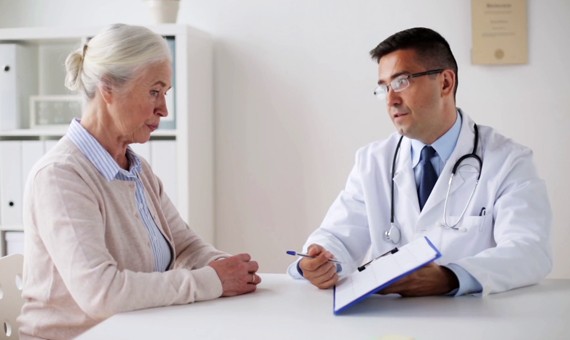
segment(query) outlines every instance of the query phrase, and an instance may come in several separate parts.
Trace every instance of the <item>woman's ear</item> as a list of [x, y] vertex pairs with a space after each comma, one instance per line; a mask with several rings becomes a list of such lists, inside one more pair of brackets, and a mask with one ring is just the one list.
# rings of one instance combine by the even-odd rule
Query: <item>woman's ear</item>
[[443, 78], [442, 87], [442, 94], [446, 94], [445, 95], [449, 94], [453, 95], [454, 93], [454, 89], [456, 85], [456, 77], [455, 72], [449, 69], [445, 69], [442, 73]]
[[113, 90], [113, 88], [111, 80], [107, 77], [103, 77], [99, 83], [98, 88], [98, 90], [103, 100], [108, 104], [112, 103], [113, 101], [113, 97], [115, 94]]

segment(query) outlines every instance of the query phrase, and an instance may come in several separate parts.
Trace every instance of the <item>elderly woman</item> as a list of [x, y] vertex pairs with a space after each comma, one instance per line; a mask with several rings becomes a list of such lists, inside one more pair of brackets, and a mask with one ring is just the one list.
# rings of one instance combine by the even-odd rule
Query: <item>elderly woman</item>
[[69, 339], [76, 336], [115, 313], [144, 308], [187, 303], [253, 292], [261, 279], [256, 273], [258, 265], [248, 254], [230, 255], [205, 242], [187, 226], [165, 193], [160, 180], [154, 175], [148, 163], [129, 148], [129, 143], [147, 143], [152, 132], [158, 128], [161, 118], [168, 115], [164, 94], [171, 88], [172, 71], [170, 51], [164, 38], [141, 26], [113, 25], [70, 54], [66, 61], [66, 87], [83, 95], [85, 103], [81, 120], [72, 121], [66, 134], [32, 170], [25, 191], [25, 213], [26, 241], [23, 296], [25, 301], [19, 321], [21, 338]]

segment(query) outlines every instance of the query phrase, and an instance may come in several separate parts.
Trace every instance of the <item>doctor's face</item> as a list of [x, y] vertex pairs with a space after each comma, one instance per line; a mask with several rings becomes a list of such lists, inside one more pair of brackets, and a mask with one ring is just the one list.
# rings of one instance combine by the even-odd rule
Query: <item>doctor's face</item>
[[[442, 90], [444, 85], [444, 74], [451, 71], [446, 70], [442, 73], [422, 76], [408, 79], [410, 85], [399, 93], [390, 88], [386, 96], [387, 111], [394, 125], [399, 133], [409, 138], [418, 140], [426, 144], [431, 144], [451, 127], [455, 119], [455, 113], [450, 125], [449, 112], [445, 113], [446, 107], [445, 103], [446, 97]], [[384, 56], [379, 61], [379, 84], [389, 84], [393, 80], [399, 77], [430, 70], [429, 68], [421, 64], [413, 50], [406, 49], [395, 51]]]

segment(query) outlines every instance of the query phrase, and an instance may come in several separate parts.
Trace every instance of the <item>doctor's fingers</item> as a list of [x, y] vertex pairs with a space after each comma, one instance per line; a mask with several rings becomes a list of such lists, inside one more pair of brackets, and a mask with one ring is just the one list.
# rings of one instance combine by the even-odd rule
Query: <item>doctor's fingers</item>
[[335, 268], [328, 270], [320, 275], [315, 275], [312, 279], [308, 280], [314, 285], [321, 289], [327, 289], [335, 285], [338, 280], [338, 275]]
[[322, 271], [326, 271], [329, 266], [336, 267], [329, 261], [333, 254], [326, 252], [318, 255], [313, 258], [308, 258], [306, 257], [301, 259], [299, 265], [303, 271], [310, 271], [312, 272], [321, 270]]
[[336, 266], [332, 263], [327, 261], [325, 263], [313, 270], [308, 268], [304, 269], [302, 265], [301, 268], [303, 271], [303, 276], [316, 286], [320, 288], [328, 288], [335, 284], [338, 279], [338, 276], [336, 270]]
[[332, 254], [325, 248], [322, 246], [318, 244], [312, 244], [308, 247], [307, 254], [311, 256], [316, 257], [322, 254], [328, 254], [325, 256], [330, 256], [332, 259]]
[[448, 283], [446, 279], [445, 272], [441, 267], [435, 264], [430, 264], [404, 277], [380, 292], [382, 294], [388, 294], [397, 293], [404, 297], [428, 296], [445, 294], [458, 287], [458, 283], [455, 285]]
[[403, 277], [390, 285], [384, 289], [378, 292], [378, 294], [383, 294], [381, 295], [390, 294], [399, 294], [403, 296], [405, 291], [406, 292], [410, 290], [409, 286], [412, 282], [413, 280], [411, 278], [407, 277]]

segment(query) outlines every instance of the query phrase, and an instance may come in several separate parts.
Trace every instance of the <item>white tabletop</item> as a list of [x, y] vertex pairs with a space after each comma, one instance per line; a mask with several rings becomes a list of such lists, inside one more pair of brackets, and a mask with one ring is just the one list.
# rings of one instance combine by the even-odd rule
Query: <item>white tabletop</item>
[[570, 339], [570, 280], [545, 280], [540, 284], [482, 298], [473, 296], [452, 297], [403, 298], [396, 296], [372, 296], [361, 302], [350, 307], [340, 315], [333, 315], [333, 290], [319, 290], [303, 280], [294, 280], [283, 274], [260, 274], [263, 280], [255, 293], [229, 298], [223, 298], [191, 304], [149, 309], [115, 315], [83, 334], [80, 339], [240, 339], [248, 340], [263, 339], [368, 339], [408, 338], [420, 340], [435, 339]]

